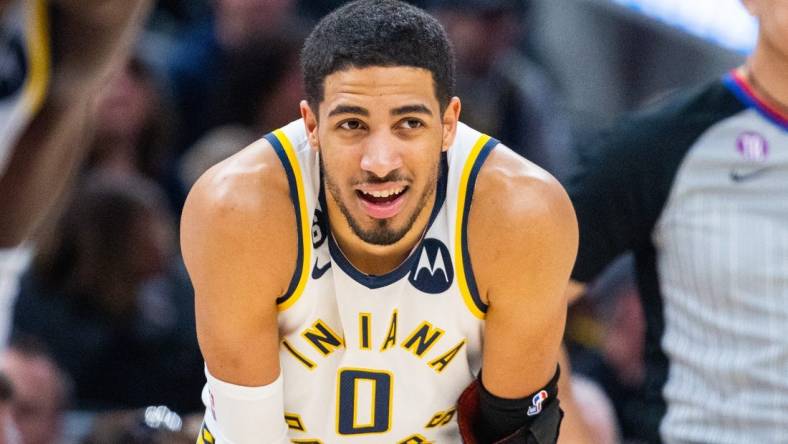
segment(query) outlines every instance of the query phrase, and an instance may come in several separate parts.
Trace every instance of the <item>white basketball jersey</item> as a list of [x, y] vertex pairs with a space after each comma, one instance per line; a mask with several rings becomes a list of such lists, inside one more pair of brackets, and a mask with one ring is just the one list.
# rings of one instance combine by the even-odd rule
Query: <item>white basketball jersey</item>
[[460, 443], [454, 405], [463, 389], [474, 379], [480, 367], [486, 306], [480, 300], [474, 280], [466, 242], [467, 221], [476, 177], [483, 163], [498, 142], [460, 123], [455, 141], [443, 158], [434, 209], [425, 235], [406, 260], [392, 272], [379, 276], [365, 275], [354, 268], [343, 255], [330, 233], [317, 154], [310, 148], [301, 119], [265, 136], [275, 149], [287, 171], [299, 229], [299, 252], [297, 269], [287, 293], [279, 299], [280, 357], [285, 387], [285, 417], [293, 443]]
[[27, 126], [40, 108], [46, 93], [50, 79], [50, 47], [47, 5], [45, 0], [11, 0], [0, 20], [0, 175], [2, 174], [21, 133]]

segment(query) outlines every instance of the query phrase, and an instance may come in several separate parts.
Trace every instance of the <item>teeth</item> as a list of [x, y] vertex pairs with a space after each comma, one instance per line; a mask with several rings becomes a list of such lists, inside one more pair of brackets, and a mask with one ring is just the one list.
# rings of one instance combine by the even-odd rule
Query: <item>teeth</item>
[[402, 193], [404, 191], [404, 187], [399, 187], [399, 188], [387, 190], [375, 191], [362, 191], [362, 193], [378, 198], [384, 198]]

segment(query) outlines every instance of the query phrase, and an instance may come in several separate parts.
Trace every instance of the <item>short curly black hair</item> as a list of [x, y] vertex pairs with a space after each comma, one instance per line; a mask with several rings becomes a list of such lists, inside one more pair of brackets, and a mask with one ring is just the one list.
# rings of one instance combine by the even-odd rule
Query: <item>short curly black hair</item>
[[373, 66], [406, 66], [426, 69], [432, 73], [436, 95], [443, 111], [454, 94], [455, 82], [455, 65], [453, 49], [443, 28], [436, 19], [417, 7], [397, 0], [357, 0], [346, 4], [324, 17], [316, 26], [306, 40], [301, 55], [301, 60], [307, 101], [315, 111], [324, 97], [324, 79], [330, 74], [350, 68], [363, 68]]

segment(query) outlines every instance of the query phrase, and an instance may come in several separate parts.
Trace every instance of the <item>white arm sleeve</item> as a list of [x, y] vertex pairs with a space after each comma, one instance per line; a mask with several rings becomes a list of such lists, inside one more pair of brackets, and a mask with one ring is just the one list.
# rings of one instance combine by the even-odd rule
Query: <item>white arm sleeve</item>
[[222, 381], [212, 376], [206, 367], [205, 371], [207, 382], [202, 393], [202, 399], [206, 408], [203, 429], [196, 443], [201, 444], [273, 444], [288, 443], [287, 436], [288, 429], [284, 419], [283, 380], [281, 373], [277, 379], [269, 385], [257, 387], [239, 386]]

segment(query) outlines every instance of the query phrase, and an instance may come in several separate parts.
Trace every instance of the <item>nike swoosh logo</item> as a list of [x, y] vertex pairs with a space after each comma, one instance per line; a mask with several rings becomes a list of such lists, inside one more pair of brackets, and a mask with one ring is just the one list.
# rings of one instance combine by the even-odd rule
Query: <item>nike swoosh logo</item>
[[316, 259], [315, 262], [311, 275], [314, 280], [320, 279], [331, 267], [331, 263], [330, 261], [326, 263], [323, 267], [319, 267], [318, 264], [318, 259]]
[[730, 179], [734, 182], [739, 183], [751, 180], [760, 176], [766, 172], [770, 171], [772, 168], [768, 166], [757, 169], [748, 171], [742, 171], [734, 169], [730, 171]]

